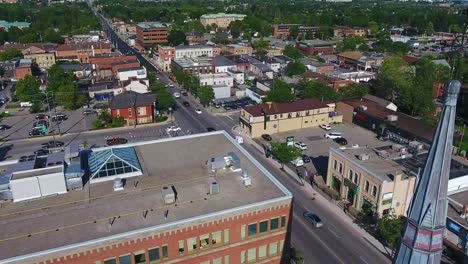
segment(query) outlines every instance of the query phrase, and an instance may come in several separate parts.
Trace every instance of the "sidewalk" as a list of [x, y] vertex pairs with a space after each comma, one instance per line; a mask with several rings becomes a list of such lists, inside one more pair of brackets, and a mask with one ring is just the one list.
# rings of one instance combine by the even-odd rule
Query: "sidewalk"
[[[386, 255], [392, 250], [388, 248], [383, 245], [383, 244], [370, 234], [364, 229], [355, 223], [353, 219], [349, 216], [331, 200], [331, 201], [324, 197], [321, 191], [315, 190], [312, 185], [308, 181], [304, 180], [304, 190], [310, 197], [314, 197], [319, 203], [326, 204], [326, 207], [346, 223], [355, 234], [363, 238], [378, 250]], [[244, 144], [248, 144], [254, 147], [258, 150], [263, 154], [264, 152], [263, 147], [249, 137], [243, 134]], [[284, 165], [284, 172], [288, 174], [294, 178], [297, 178], [296, 172], [295, 172], [288, 167]], [[278, 162], [272, 159], [268, 159], [268, 163], [269, 162], [278, 168], [282, 167]], [[238, 128], [234, 128], [234, 133], [239, 134]]]

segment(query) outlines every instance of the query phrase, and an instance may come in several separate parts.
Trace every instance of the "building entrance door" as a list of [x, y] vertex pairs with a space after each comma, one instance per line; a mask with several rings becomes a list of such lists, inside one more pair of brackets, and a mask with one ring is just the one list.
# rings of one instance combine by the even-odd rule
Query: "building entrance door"
[[347, 201], [351, 204], [349, 205], [354, 205], [354, 203], [355, 191], [349, 188], [348, 190], [347, 197]]

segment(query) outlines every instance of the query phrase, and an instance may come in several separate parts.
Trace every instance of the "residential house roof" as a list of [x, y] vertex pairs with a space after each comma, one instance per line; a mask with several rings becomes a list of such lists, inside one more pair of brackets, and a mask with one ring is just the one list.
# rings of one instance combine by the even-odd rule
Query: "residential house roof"
[[0, 46], [0, 51], [3, 51], [7, 49], [11, 49], [12, 48], [17, 49], [23, 52], [23, 54], [34, 54], [31, 52], [28, 53], [28, 49], [35, 47], [46, 52], [54, 52], [58, 46], [58, 44], [50, 43], [24, 43], [26, 44], [19, 43], [5, 43], [4, 45]]
[[112, 97], [109, 106], [112, 109], [118, 109], [134, 107], [138, 107], [151, 105], [155, 103], [156, 102], [156, 98], [155, 94], [150, 93], [142, 94], [132, 91], [127, 91]]
[[346, 51], [348, 52], [343, 52], [338, 54], [339, 57], [341, 57], [349, 59], [356, 60], [356, 61], [360, 59], [364, 54], [363, 52], [357, 51]]
[[70, 44], [64, 44], [60, 45], [57, 47], [57, 51], [62, 51], [79, 50], [96, 48], [103, 49], [110, 49], [112, 48], [112, 44], [111, 43], [103, 42], [94, 42], [90, 43], [86, 43]]
[[235, 66], [236, 64], [235, 62], [231, 60], [224, 56], [218, 56], [213, 59], [213, 65], [216, 66]]
[[243, 109], [255, 117], [262, 116], [264, 111], [268, 115], [296, 112], [329, 107], [328, 105], [318, 99], [314, 98], [310, 98], [308, 99], [304, 99], [286, 103], [268, 103], [260, 105], [248, 106], [244, 107]]
[[90, 64], [61, 64], [63, 65], [58, 65], [65, 71], [78, 71], [89, 70], [90, 68]]
[[133, 70], [142, 70], [145, 68], [143, 67], [132, 67], [130, 68], [126, 68], [118, 69], [118, 72], [135, 71]]
[[318, 73], [316, 72], [308, 71], [302, 75], [307, 79], [311, 79], [317, 81], [326, 85], [331, 85], [336, 82], [343, 81], [347, 81], [342, 79]]

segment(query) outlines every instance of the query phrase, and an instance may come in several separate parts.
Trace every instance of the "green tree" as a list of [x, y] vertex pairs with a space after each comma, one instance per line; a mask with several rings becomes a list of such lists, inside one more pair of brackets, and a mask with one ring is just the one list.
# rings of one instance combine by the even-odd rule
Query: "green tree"
[[322, 39], [328, 39], [334, 36], [334, 31], [333, 27], [325, 25], [321, 25], [323, 26], [319, 26], [318, 33], [319, 37]]
[[343, 46], [342, 50], [345, 51], [354, 51], [358, 49], [361, 45], [366, 45], [366, 39], [365, 37], [355, 36], [357, 37], [352, 37], [344, 38], [343, 41]]
[[169, 33], [169, 34], [167, 39], [169, 44], [173, 45], [171, 46], [176, 46], [182, 44], [187, 44], [185, 33], [181, 31], [177, 30], [171, 30]]
[[378, 80], [376, 87], [376, 92], [378, 96], [383, 98], [390, 99], [393, 103], [396, 99], [396, 94], [406, 89], [412, 85], [412, 79], [414, 75], [414, 71], [410, 67], [401, 57], [387, 57], [382, 65], [380, 69], [380, 77]]
[[159, 82], [152, 82], [154, 83], [150, 83], [150, 88], [153, 92], [158, 93], [160, 91], [165, 91], [166, 89], [165, 85], [163, 83]]
[[273, 87], [267, 94], [267, 95], [264, 101], [267, 102], [275, 102], [279, 103], [286, 102], [290, 102], [294, 101], [295, 97], [292, 88], [286, 83], [282, 81], [278, 80], [274, 80]]
[[304, 262], [304, 258], [302, 252], [296, 248], [292, 247], [291, 250], [290, 255], [291, 253], [291, 259], [294, 260], [295, 264], [303, 264]]
[[378, 34], [380, 30], [379, 25], [378, 23], [374, 21], [370, 21], [369, 24], [370, 35], [374, 36], [374, 38]]
[[60, 44], [64, 42], [64, 40], [60, 33], [51, 28], [49, 28], [45, 30], [43, 34], [42, 39], [45, 42], [58, 43]]
[[289, 146], [285, 143], [273, 142], [271, 146], [272, 154], [281, 164], [282, 168], [284, 168], [284, 164], [286, 164], [292, 161], [298, 157], [300, 157], [301, 153], [299, 149], [293, 146]]
[[16, 87], [16, 96], [20, 101], [25, 102], [33, 102], [37, 101], [42, 102], [44, 95], [40, 92], [39, 88], [40, 84], [36, 78], [32, 76], [28, 75], [23, 79], [18, 81]]
[[304, 80], [299, 83], [298, 88], [299, 89], [301, 98], [316, 98], [322, 100], [330, 100], [335, 101], [339, 99], [339, 97], [337, 93], [330, 87], [322, 83], [316, 81], [310, 80]]
[[0, 61], [7, 61], [18, 57], [23, 58], [23, 54], [17, 49], [10, 48], [5, 50], [6, 51], [0, 52]]
[[284, 49], [283, 54], [293, 59], [298, 59], [303, 57], [303, 56], [302, 52], [291, 45], [286, 45]]
[[432, 36], [434, 33], [435, 32], [433, 23], [431, 22], [429, 22], [426, 27], [425, 29], [425, 33], [430, 36]]
[[307, 71], [307, 67], [302, 63], [301, 62], [296, 60], [296, 61], [291, 62], [287, 65], [286, 70], [286, 74], [291, 77], [291, 76], [296, 75], [300, 75], [306, 72]]
[[114, 117], [116, 118], [112, 118], [112, 121], [111, 126], [114, 127], [123, 127], [125, 125], [125, 121], [123, 117]]
[[255, 49], [264, 49], [269, 47], [270, 43], [268, 40], [264, 40], [263, 38], [258, 40], [257, 40], [252, 43], [252, 47]]
[[377, 228], [380, 235], [383, 239], [392, 249], [392, 256], [395, 249], [398, 244], [405, 224], [406, 218], [402, 216], [387, 215], [381, 218], [379, 222]]
[[368, 86], [363, 84], [353, 83], [342, 89], [341, 88], [338, 92], [339, 96], [340, 99], [349, 98], [361, 98], [367, 94], [368, 94], [369, 90]]
[[289, 33], [289, 39], [296, 40], [299, 34], [299, 29], [296, 25], [295, 27], [290, 28]]
[[81, 106], [86, 102], [86, 98], [81, 92], [77, 86], [73, 83], [67, 83], [58, 87], [55, 97], [57, 104], [60, 105], [64, 106], [65, 108], [69, 110], [73, 110]]
[[213, 87], [211, 86], [203, 85], [205, 86], [201, 86], [198, 91], [198, 96], [200, 100], [200, 101], [203, 105], [207, 105], [209, 102], [215, 98], [215, 93], [214, 95]]
[[168, 91], [164, 89], [165, 90], [160, 90], [156, 93], [157, 107], [158, 109], [163, 110], [167, 110], [170, 108], [174, 107], [175, 103], [176, 103], [174, 98]]

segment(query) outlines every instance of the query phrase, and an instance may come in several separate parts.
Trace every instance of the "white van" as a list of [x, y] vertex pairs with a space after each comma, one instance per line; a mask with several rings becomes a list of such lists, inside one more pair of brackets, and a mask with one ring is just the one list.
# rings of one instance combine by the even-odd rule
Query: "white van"
[[20, 102], [20, 106], [23, 107], [31, 107], [32, 105], [32, 103], [30, 102]]
[[302, 158], [301, 157], [297, 157], [297, 158], [291, 161], [291, 163], [297, 167], [300, 167], [304, 165], [304, 162]]
[[342, 138], [342, 134], [339, 132], [331, 132], [326, 134], [325, 133], [325, 138], [330, 139]]

